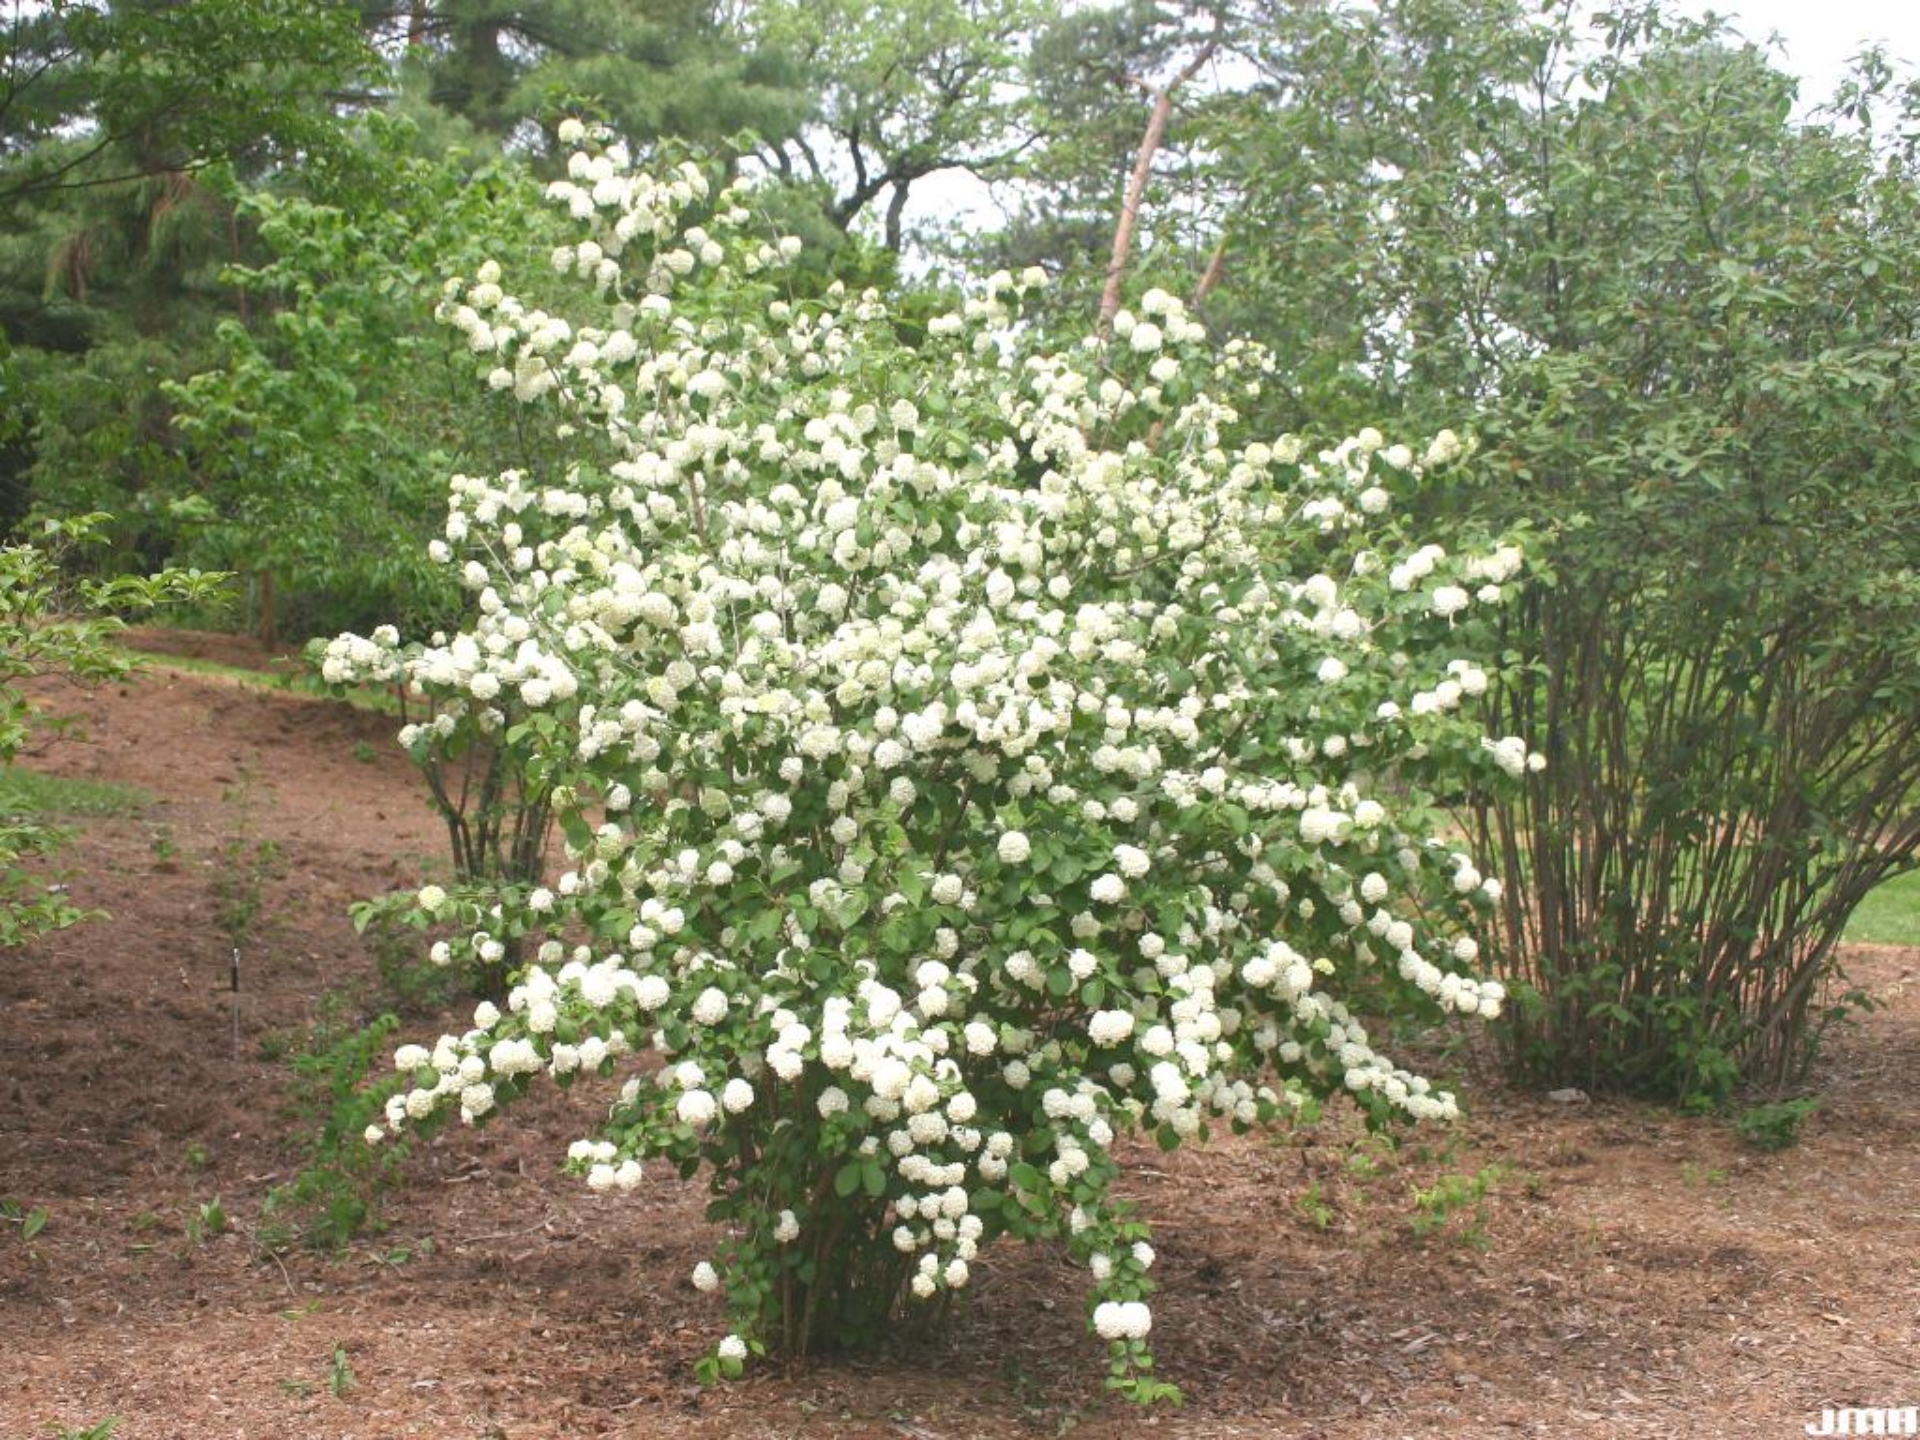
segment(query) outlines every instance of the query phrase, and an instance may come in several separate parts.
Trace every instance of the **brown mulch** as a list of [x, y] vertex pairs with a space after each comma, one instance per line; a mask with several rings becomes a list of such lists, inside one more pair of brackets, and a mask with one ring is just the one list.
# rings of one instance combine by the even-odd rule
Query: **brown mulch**
[[[603, 1198], [555, 1172], [557, 1158], [595, 1102], [584, 1093], [531, 1097], [508, 1124], [443, 1136], [421, 1153], [385, 1208], [389, 1228], [343, 1257], [266, 1257], [254, 1240], [262, 1197], [293, 1170], [281, 1039], [311, 1022], [330, 989], [379, 1003], [371, 958], [344, 916], [348, 902], [440, 872], [442, 840], [384, 718], [302, 696], [214, 681], [161, 665], [137, 680], [87, 693], [49, 687], [45, 703], [84, 720], [87, 733], [36, 762], [47, 770], [132, 784], [154, 797], [132, 813], [90, 819], [55, 864], [76, 902], [113, 914], [0, 960], [0, 1195], [50, 1212], [37, 1237], [0, 1226], [0, 1438], [42, 1436], [119, 1415], [122, 1440], [317, 1437], [858, 1436], [936, 1440], [1008, 1436], [1796, 1436], [1824, 1405], [1920, 1404], [1920, 951], [1860, 947], [1847, 968], [1884, 1006], [1832, 1040], [1820, 1079], [1826, 1099], [1797, 1148], [1769, 1156], [1741, 1146], [1724, 1124], [1617, 1102], [1562, 1106], [1473, 1075], [1474, 1116], [1453, 1132], [1417, 1132], [1393, 1155], [1368, 1147], [1345, 1116], [1302, 1136], [1228, 1138], [1176, 1156], [1136, 1151], [1128, 1187], [1156, 1229], [1160, 1370], [1186, 1390], [1186, 1406], [1139, 1413], [1102, 1396], [1099, 1344], [1084, 1332], [1082, 1275], [1049, 1247], [990, 1252], [965, 1307], [935, 1335], [903, 1335], [891, 1352], [701, 1391], [689, 1374], [722, 1317], [685, 1279], [706, 1246], [700, 1187], [655, 1171], [635, 1198]], [[239, 1053], [232, 1048], [227, 941], [216, 920], [217, 871], [236, 836], [274, 841], [282, 856], [244, 960]], [[1497, 1166], [1486, 1201], [1417, 1236], [1414, 1190]], [[216, 1194], [235, 1223], [226, 1235], [195, 1240], [188, 1222]], [[336, 1397], [328, 1383], [339, 1348], [354, 1382]], [[246, 647], [186, 641], [232, 664]]]

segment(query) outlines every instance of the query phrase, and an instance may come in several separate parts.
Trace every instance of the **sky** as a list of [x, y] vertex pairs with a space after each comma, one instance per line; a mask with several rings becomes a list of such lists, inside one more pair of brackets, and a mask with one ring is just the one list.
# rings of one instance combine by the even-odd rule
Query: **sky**
[[1920, 0], [1726, 0], [1710, 5], [1697, 0], [1685, 7], [1698, 15], [1711, 10], [1733, 21], [1736, 29], [1751, 40], [1764, 41], [1769, 34], [1777, 33], [1784, 48], [1773, 51], [1781, 68], [1801, 78], [1802, 107], [1828, 97], [1846, 71], [1848, 58], [1867, 41], [1883, 42], [1892, 58], [1920, 68]]

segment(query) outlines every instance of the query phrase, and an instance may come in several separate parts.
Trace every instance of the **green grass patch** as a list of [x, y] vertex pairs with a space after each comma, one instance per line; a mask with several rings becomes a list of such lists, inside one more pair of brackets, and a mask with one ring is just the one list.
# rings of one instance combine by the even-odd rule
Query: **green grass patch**
[[1883, 884], [1866, 898], [1848, 921], [1845, 933], [1845, 940], [1861, 943], [1920, 946], [1920, 870], [1894, 878]]
[[29, 769], [16, 764], [0, 770], [0, 815], [67, 816], [133, 815], [151, 803], [154, 797], [138, 788], [110, 782], [60, 777]]
[[358, 687], [336, 696], [318, 676], [305, 668], [275, 671], [232, 665], [213, 660], [124, 647], [119, 652], [142, 670], [176, 672], [213, 678], [247, 688], [333, 700], [365, 711], [397, 716], [400, 708], [394, 695], [385, 688]]

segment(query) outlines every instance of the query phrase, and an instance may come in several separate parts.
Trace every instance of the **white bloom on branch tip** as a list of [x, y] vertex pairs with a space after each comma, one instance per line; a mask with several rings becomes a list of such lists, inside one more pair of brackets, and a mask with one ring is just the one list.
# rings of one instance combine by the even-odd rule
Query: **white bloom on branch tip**
[[1094, 1330], [1105, 1340], [1123, 1340], [1144, 1338], [1151, 1331], [1151, 1312], [1143, 1302], [1104, 1302], [1096, 1307], [1093, 1317]]

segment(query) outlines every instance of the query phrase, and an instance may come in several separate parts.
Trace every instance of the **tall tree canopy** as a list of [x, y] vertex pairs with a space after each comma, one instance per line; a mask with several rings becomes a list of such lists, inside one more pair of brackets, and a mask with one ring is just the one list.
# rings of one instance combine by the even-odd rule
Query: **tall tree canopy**
[[362, 0], [367, 31], [384, 52], [423, 75], [431, 102], [496, 138], [510, 137], [575, 110], [605, 121], [633, 141], [670, 138], [722, 150], [747, 133], [779, 140], [793, 133], [808, 109], [806, 82], [780, 53], [750, 44], [721, 5], [698, 0], [407, 0], [400, 4]]

